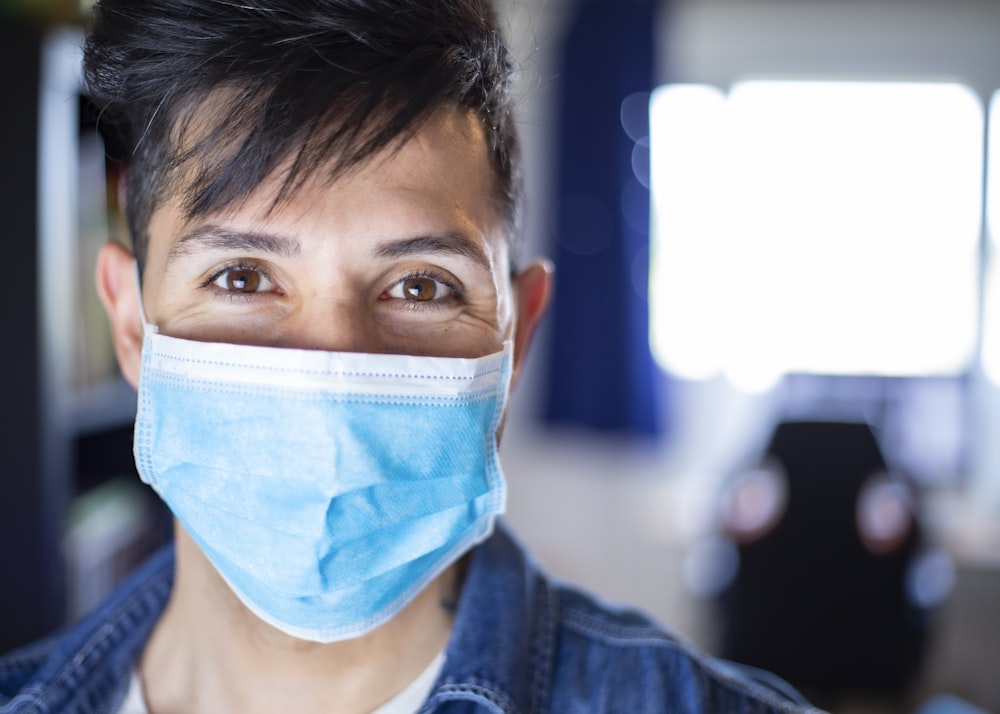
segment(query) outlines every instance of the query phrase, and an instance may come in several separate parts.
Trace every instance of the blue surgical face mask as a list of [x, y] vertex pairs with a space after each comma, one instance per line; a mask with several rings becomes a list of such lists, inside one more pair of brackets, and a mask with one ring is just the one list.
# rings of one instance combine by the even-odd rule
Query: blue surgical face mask
[[241, 601], [262, 620], [295, 637], [324, 643], [359, 636], [386, 622], [406, 606], [419, 591], [470, 548], [488, 536], [505, 503], [505, 486], [497, 454], [496, 432], [502, 416], [511, 373], [510, 343], [499, 353], [477, 359], [330, 352], [198, 342], [161, 335], [147, 325], [143, 346], [134, 450], [140, 477], [155, 489]]

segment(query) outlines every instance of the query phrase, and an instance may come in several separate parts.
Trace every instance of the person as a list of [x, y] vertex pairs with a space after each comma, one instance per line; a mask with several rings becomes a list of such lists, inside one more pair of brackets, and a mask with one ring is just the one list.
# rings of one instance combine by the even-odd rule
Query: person
[[778, 679], [701, 654], [637, 611], [609, 604], [545, 575], [502, 523], [505, 487], [497, 455], [509, 385], [516, 380], [550, 292], [551, 268], [545, 261], [520, 263], [517, 246], [523, 200], [510, 86], [514, 66], [489, 0], [100, 0], [85, 47], [85, 88], [127, 150], [124, 200], [132, 247], [110, 242], [100, 252], [96, 274], [122, 374], [139, 391], [134, 442], [137, 469], [176, 516], [174, 542], [143, 564], [92, 615], [0, 660], [0, 712], [534, 712], [800, 712], [811, 707]]

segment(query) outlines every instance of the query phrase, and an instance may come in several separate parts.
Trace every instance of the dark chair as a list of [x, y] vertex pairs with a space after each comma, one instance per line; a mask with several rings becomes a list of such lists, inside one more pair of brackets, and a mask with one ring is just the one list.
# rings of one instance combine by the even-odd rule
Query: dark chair
[[800, 687], [831, 691], [876, 690], [901, 693], [917, 671], [923, 646], [924, 614], [906, 596], [906, 577], [922, 537], [910, 490], [885, 476], [888, 467], [872, 431], [865, 423], [813, 422], [781, 422], [774, 432], [763, 456], [781, 490], [780, 507], [765, 528], [743, 534], [727, 528], [739, 554], [739, 567], [734, 579], [718, 596], [721, 616], [721, 648], [723, 656], [778, 673]]

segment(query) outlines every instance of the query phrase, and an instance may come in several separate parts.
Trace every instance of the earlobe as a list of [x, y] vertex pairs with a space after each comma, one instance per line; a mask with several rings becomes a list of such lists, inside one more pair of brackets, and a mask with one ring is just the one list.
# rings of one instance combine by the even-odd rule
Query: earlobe
[[133, 255], [127, 248], [115, 242], [110, 242], [102, 246], [98, 256], [95, 275], [97, 291], [108, 315], [117, 358], [122, 374], [132, 386], [137, 388], [143, 335], [143, 328], [140, 317], [138, 288], [136, 281]]
[[515, 383], [535, 329], [546, 310], [551, 296], [553, 267], [549, 261], [538, 261], [530, 265], [517, 275], [514, 281], [514, 286], [516, 305], [516, 323], [514, 335], [513, 378]]

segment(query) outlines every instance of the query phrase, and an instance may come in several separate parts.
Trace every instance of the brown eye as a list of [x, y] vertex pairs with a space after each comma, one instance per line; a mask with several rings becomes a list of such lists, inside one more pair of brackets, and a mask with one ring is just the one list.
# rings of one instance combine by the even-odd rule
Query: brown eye
[[267, 276], [259, 270], [252, 267], [241, 268], [233, 267], [221, 271], [212, 281], [217, 288], [230, 292], [241, 293], [254, 293], [268, 291], [273, 288]]
[[401, 280], [385, 293], [385, 297], [403, 300], [413, 303], [422, 302], [442, 302], [455, 295], [455, 291], [448, 285], [438, 280], [425, 276], [413, 276]]
[[421, 277], [407, 279], [402, 282], [402, 291], [405, 298], [409, 300], [420, 301], [426, 301], [431, 300], [436, 296], [437, 292], [436, 282], [429, 278]]
[[254, 271], [246, 270], [239, 270], [227, 272], [226, 281], [228, 289], [239, 292], [254, 292], [259, 288], [260, 282], [260, 275]]

